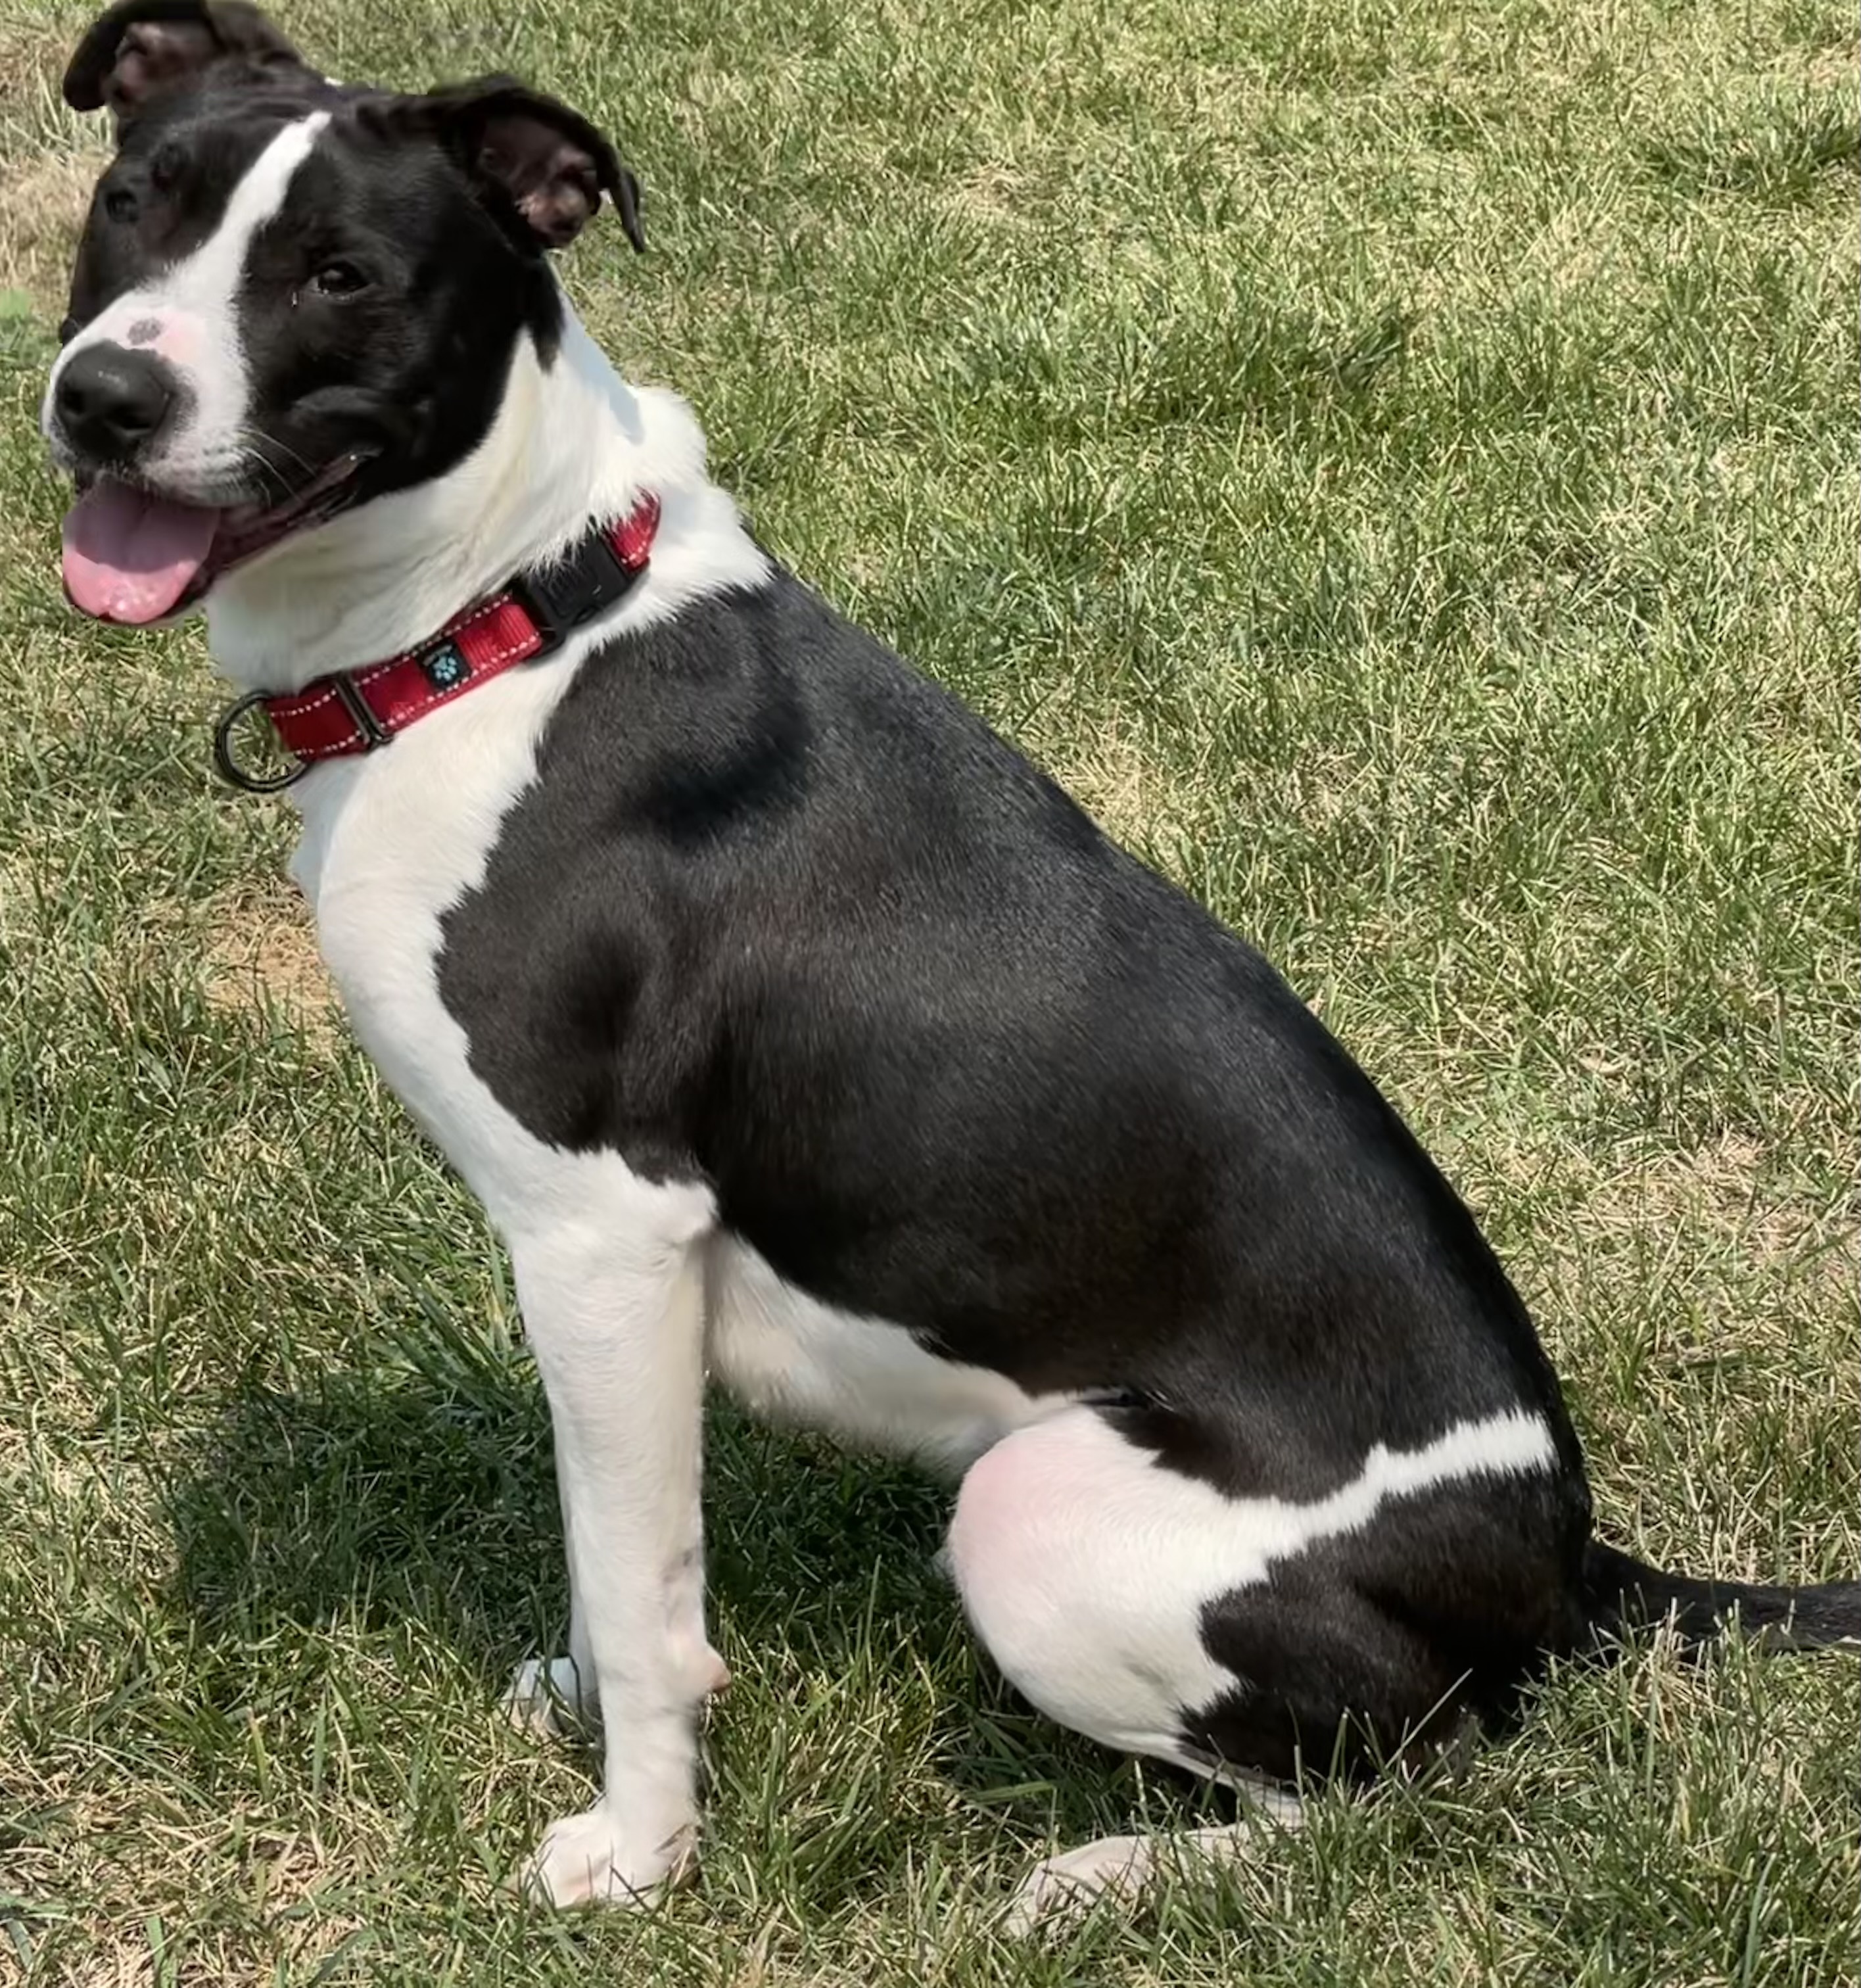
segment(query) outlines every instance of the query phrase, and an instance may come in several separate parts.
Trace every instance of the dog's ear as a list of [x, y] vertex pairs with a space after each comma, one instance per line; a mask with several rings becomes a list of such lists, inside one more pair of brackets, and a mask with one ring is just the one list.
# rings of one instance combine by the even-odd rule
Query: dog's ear
[[109, 107], [119, 131], [151, 100], [198, 77], [215, 63], [241, 57], [257, 68], [280, 63], [303, 66], [293, 46], [256, 7], [243, 0], [120, 0], [92, 23], [71, 59], [64, 78], [63, 93], [67, 103], [80, 112]]
[[613, 200], [627, 238], [637, 251], [643, 250], [639, 186], [604, 136], [588, 120], [563, 103], [506, 76], [493, 76], [408, 100], [418, 118], [444, 143], [468, 177], [494, 201], [505, 202], [534, 242], [545, 248], [560, 248], [572, 241], [598, 210], [603, 192]]

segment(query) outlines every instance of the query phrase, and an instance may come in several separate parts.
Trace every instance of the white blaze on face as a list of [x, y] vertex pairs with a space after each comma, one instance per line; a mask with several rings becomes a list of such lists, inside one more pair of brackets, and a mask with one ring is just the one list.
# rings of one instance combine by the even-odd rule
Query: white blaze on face
[[167, 363], [185, 392], [187, 409], [139, 471], [174, 496], [210, 504], [228, 499], [248, 462], [250, 376], [240, 336], [238, 305], [250, 245], [256, 233], [280, 212], [293, 177], [329, 120], [320, 111], [286, 126], [272, 139], [235, 187], [215, 232], [193, 253], [117, 299], [83, 329], [61, 353], [52, 371], [42, 413], [42, 428], [56, 446], [54, 397], [62, 369], [76, 353], [103, 343], [152, 351]]

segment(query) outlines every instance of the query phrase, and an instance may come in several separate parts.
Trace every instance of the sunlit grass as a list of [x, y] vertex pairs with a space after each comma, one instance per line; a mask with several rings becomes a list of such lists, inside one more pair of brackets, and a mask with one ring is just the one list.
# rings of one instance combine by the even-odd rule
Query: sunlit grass
[[[762, 536], [817, 585], [1039, 754], [1125, 839], [1268, 948], [1400, 1104], [1488, 1222], [1569, 1381], [1608, 1530], [1662, 1562], [1771, 1578], [1834, 1577], [1861, 1567], [1855, 1290], [1857, 102], [1852, 12], [1809, 0], [1696, 5], [1092, 0], [529, 5], [315, 0], [283, 18], [335, 73], [414, 83], [508, 66], [602, 119], [647, 188], [648, 257], [597, 229], [569, 265], [578, 300], [627, 368], [687, 393]], [[566, 1601], [544, 1417], [498, 1255], [475, 1209], [398, 1115], [330, 1010], [282, 870], [289, 817], [212, 784], [205, 739], [215, 696], [197, 635], [111, 636], [67, 616], [34, 415], [96, 132], [57, 106], [55, 79], [83, 12], [0, 0], [0, 1982], [816, 1984], [1843, 1983], [1857, 1973], [1854, 1669], [1748, 1657], [1689, 1671], [1662, 1652], [1552, 1682], [1522, 1733], [1451, 1784], [1316, 1805], [1312, 1828], [1231, 1880], [1039, 1950], [1002, 1942], [989, 1915], [1049, 1844], [1194, 1814], [1198, 1797], [1043, 1725], [988, 1675], [931, 1567], [944, 1497], [907, 1473], [716, 1418], [710, 1530], [718, 1638], [736, 1681], [712, 1721], [711, 1828], [701, 1885], [650, 1920], [552, 1919], [499, 1888], [547, 1820], [586, 1800], [592, 1760], [518, 1737], [494, 1710], [509, 1664], [559, 1635]]]

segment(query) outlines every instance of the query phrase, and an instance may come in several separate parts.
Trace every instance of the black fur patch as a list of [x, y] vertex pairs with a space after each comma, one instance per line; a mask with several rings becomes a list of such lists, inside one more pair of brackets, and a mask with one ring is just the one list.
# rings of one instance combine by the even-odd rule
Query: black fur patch
[[1364, 1076], [1261, 958], [1185, 895], [1111, 844], [1065, 794], [963, 707], [785, 575], [765, 588], [702, 602], [587, 659], [541, 742], [538, 779], [506, 817], [483, 883], [447, 916], [439, 984], [482, 1080], [532, 1133], [564, 1148], [615, 1148], [637, 1166], [710, 1182], [724, 1219], [789, 1280], [832, 1305], [901, 1323], [934, 1351], [1004, 1372], [1026, 1388], [1110, 1394], [1128, 1404], [1104, 1412], [1163, 1462], [1238, 1493], [1317, 1497], [1356, 1473], [1372, 1445], [1420, 1447], [1454, 1421], [1526, 1405], [1549, 1418], [1571, 1472], [1581, 1472], [1556, 1385], [1520, 1303], [1464, 1209]]

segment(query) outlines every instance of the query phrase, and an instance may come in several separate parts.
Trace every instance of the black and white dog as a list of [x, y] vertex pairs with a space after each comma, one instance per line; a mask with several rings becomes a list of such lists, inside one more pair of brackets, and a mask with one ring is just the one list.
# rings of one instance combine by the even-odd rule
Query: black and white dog
[[[329, 82], [241, 0], [123, 0], [84, 36], [65, 80], [69, 103], [113, 115], [119, 149], [93, 201], [42, 421], [82, 492], [66, 525], [64, 577], [78, 607], [131, 624], [204, 608], [214, 654], [296, 754], [304, 834], [294, 867], [357, 1034], [502, 1231], [552, 1414], [573, 1601], [568, 1652], [519, 1673], [515, 1707], [542, 1722], [564, 1700], [604, 1721], [600, 1799], [548, 1831], [528, 1878], [553, 1899], [649, 1898], [694, 1856], [697, 1713], [723, 1673], [706, 1633], [701, 1543], [701, 1408], [708, 1372], [756, 1409], [913, 1455], [959, 1476], [947, 1560], [970, 1621], [1003, 1672], [1038, 1708], [1093, 1739], [1230, 1783], [1289, 1820], [1302, 1767], [1362, 1773], [1504, 1713], [1544, 1661], [1628, 1618], [1672, 1610], [1696, 1637], [1730, 1614], [1798, 1645], [1861, 1635], [1861, 1588], [1719, 1587], [1659, 1574], [1593, 1540], [1580, 1449], [1529, 1319], [1469, 1214], [1367, 1078], [1256, 952], [1104, 837], [1064, 793], [944, 692], [843, 620], [761, 549], [706, 472], [701, 434], [679, 399], [620, 380], [576, 323], [547, 259], [610, 199], [638, 244], [636, 185], [585, 119], [505, 78], [414, 96]], [[1058, 1858], [1031, 1878], [1019, 1909], [1143, 1881], [1154, 1848], [1123, 1838]], [[1241, 1825], [1198, 1834], [1212, 1854], [1239, 1844]]]

